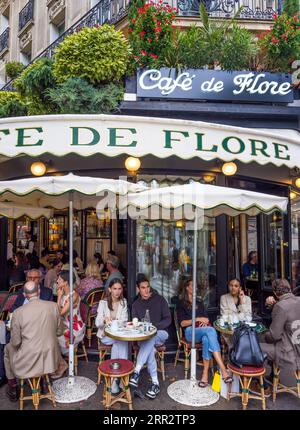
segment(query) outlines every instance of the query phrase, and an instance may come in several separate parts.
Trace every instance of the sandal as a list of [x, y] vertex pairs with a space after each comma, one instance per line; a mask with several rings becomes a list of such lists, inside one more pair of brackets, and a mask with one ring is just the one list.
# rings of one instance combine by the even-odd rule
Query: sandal
[[209, 385], [208, 382], [202, 381], [201, 380], [198, 384], [199, 387], [201, 388], [205, 388]]
[[230, 376], [226, 376], [228, 377], [222, 378], [222, 379], [226, 384], [231, 383], [233, 382], [233, 378]]

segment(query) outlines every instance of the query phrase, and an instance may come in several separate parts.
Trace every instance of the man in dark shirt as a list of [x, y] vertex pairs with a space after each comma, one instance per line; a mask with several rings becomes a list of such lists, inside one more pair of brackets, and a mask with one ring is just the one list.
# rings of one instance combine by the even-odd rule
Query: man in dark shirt
[[168, 337], [168, 334], [166, 330], [171, 324], [171, 314], [166, 300], [160, 295], [152, 291], [148, 280], [144, 277], [138, 284], [139, 297], [134, 302], [132, 306], [132, 317], [141, 320], [145, 317], [146, 311], [149, 311], [151, 323], [157, 328], [157, 333], [155, 336], [148, 340], [140, 342], [139, 347], [140, 347], [134, 372], [130, 380], [129, 384], [134, 387], [138, 387], [140, 372], [144, 365], [146, 364], [152, 380], [152, 383], [146, 394], [147, 397], [153, 399], [157, 396], [160, 391], [157, 372], [157, 364], [155, 358], [155, 345], [161, 345], [165, 343]]
[[[29, 281], [33, 281], [39, 285], [39, 296], [40, 300], [53, 301], [53, 294], [52, 289], [40, 286], [41, 280], [41, 275], [40, 271], [36, 269], [31, 269], [27, 274], [27, 279], [26, 277], [27, 282]], [[19, 291], [19, 292], [18, 296], [12, 308], [12, 312], [13, 311], [22, 306], [23, 304], [28, 302], [28, 301], [25, 296], [22, 287]]]
[[242, 268], [243, 274], [244, 279], [249, 278], [250, 278], [252, 274], [255, 277], [257, 277], [258, 271], [257, 256], [257, 252], [255, 251], [251, 251], [248, 256], [248, 261], [245, 263], [244, 263]]

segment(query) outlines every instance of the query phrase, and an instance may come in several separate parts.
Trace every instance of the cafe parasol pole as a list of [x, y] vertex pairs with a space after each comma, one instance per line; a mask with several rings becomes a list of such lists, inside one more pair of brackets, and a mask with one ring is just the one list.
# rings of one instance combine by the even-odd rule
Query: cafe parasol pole
[[95, 393], [97, 386], [93, 381], [85, 377], [74, 376], [74, 351], [75, 353], [74, 345], [73, 322], [73, 316], [74, 312], [73, 305], [73, 211], [73, 193], [71, 190], [69, 193], [69, 281], [70, 293], [69, 297], [70, 307], [70, 326], [69, 331], [70, 331], [69, 354], [69, 374], [67, 378], [60, 379], [54, 382], [53, 389], [55, 396], [55, 400], [59, 403], [73, 403], [88, 399], [91, 396]]

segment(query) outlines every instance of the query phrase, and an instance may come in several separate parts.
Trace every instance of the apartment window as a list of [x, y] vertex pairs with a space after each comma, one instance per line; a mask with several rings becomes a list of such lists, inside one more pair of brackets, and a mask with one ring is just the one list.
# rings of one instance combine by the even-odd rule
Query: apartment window
[[94, 7], [98, 2], [99, 4], [99, 0], [91, 0], [91, 8]]
[[30, 63], [32, 59], [32, 55], [31, 51], [27, 51], [29, 52], [20, 52], [20, 62], [22, 62], [25, 66], [29, 64]]
[[60, 36], [65, 32], [65, 21], [63, 20], [62, 22], [57, 25], [53, 23], [50, 23], [50, 44], [54, 42]]

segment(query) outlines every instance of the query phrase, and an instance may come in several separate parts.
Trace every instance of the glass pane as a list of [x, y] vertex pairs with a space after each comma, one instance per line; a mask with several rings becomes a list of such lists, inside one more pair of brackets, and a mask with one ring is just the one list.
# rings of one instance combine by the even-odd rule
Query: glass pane
[[300, 285], [300, 227], [300, 197], [296, 197], [292, 202], [291, 206], [292, 226], [291, 225], [292, 231], [292, 283], [293, 289]]
[[96, 211], [92, 210], [86, 212], [86, 237], [89, 238], [110, 238], [110, 220], [109, 211], [108, 211], [103, 214], [103, 217], [99, 218], [99, 214], [97, 215]]
[[65, 219], [66, 217], [62, 215], [63, 216], [55, 216], [49, 220], [49, 251], [55, 252], [58, 250], [63, 249], [66, 245], [67, 247], [67, 237], [65, 229]]
[[30, 219], [26, 217], [22, 217], [16, 221], [16, 239], [17, 249], [21, 250], [24, 249], [27, 241], [26, 236], [26, 232], [31, 230], [30, 229]]
[[[186, 230], [186, 225], [184, 221], [149, 221], [141, 220], [137, 222], [137, 271], [146, 275], [150, 281], [152, 287], [165, 297], [170, 304], [178, 297], [180, 282], [186, 278], [192, 276], [193, 248], [193, 244], [194, 232]], [[203, 229], [198, 232], [197, 267], [197, 274], [198, 290], [197, 295], [203, 299], [206, 306], [216, 306], [216, 236], [215, 219], [210, 219], [206, 218], [204, 224]]]
[[282, 271], [284, 263], [283, 258], [282, 248], [283, 234], [283, 218], [282, 213], [276, 212], [272, 214], [264, 217], [264, 222], [265, 226], [264, 233], [264, 239], [265, 261], [264, 273], [265, 285], [270, 285], [274, 279], [282, 277]]

